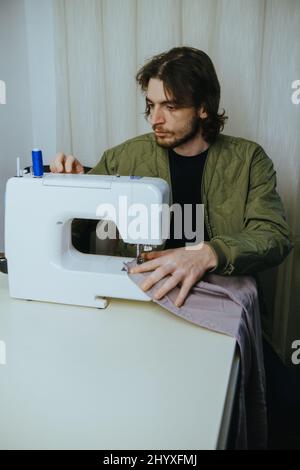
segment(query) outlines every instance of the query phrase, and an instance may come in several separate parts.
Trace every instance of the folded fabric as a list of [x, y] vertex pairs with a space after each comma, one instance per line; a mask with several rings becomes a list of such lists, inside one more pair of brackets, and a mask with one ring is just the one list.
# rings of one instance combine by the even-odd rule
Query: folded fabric
[[[174, 314], [186, 320], [205, 328], [235, 337], [239, 347], [240, 359], [240, 373], [238, 386], [236, 426], [234, 444], [234, 449], [265, 449], [267, 445], [266, 392], [262, 345], [262, 338], [257, 287], [254, 279], [250, 276], [233, 276], [229, 277], [212, 274], [207, 274], [205, 278], [194, 285], [189, 294], [183, 306], [179, 308], [175, 306], [175, 301], [179, 293], [179, 287], [176, 287], [160, 300], [154, 299], [154, 294], [165, 280], [160, 281], [146, 293], [153, 301]], [[138, 286], [152, 273], [130, 274], [128, 270], [137, 264], [135, 260], [125, 264], [129, 276]]]

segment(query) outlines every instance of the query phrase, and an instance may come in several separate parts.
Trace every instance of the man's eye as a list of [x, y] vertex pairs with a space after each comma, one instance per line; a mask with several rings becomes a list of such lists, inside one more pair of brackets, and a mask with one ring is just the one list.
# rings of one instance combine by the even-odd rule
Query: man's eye
[[171, 111], [175, 110], [176, 108], [176, 107], [171, 105], [167, 105], [167, 109]]

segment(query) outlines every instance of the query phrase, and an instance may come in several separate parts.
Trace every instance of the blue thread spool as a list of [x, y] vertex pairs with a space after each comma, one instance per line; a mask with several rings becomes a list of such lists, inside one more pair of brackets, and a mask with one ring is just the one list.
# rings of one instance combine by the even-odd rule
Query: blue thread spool
[[33, 149], [32, 152], [32, 156], [33, 172], [33, 176], [36, 177], [42, 177], [43, 175], [43, 166], [42, 151], [39, 149]]

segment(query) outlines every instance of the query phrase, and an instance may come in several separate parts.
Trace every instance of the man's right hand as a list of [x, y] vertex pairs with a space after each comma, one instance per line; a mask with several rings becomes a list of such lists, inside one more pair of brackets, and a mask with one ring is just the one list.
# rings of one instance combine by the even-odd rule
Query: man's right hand
[[83, 174], [84, 172], [84, 168], [80, 162], [74, 156], [70, 155], [66, 155], [62, 153], [58, 153], [55, 158], [55, 159], [50, 161], [50, 171], [53, 173], [64, 173]]

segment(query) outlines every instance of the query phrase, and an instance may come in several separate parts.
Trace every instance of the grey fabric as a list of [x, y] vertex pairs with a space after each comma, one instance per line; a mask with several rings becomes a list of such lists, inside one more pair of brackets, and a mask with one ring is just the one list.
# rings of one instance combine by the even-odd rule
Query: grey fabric
[[[163, 284], [163, 279], [146, 293], [153, 301], [178, 316], [202, 327], [231, 336], [236, 338], [240, 353], [241, 363], [238, 390], [237, 423], [235, 449], [265, 449], [267, 445], [266, 394], [265, 383], [265, 376], [263, 363], [262, 340], [258, 298], [255, 280], [250, 276], [229, 277], [211, 274], [207, 274], [204, 279], [194, 285], [182, 307], [178, 308], [173, 304], [179, 292], [178, 286], [169, 292], [162, 300], [154, 300], [155, 291]], [[138, 286], [151, 273], [127, 274]], [[136, 260], [126, 264], [127, 270], [136, 265]]]

